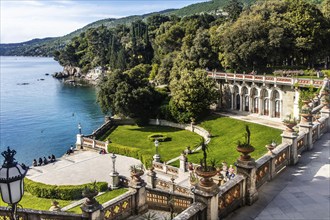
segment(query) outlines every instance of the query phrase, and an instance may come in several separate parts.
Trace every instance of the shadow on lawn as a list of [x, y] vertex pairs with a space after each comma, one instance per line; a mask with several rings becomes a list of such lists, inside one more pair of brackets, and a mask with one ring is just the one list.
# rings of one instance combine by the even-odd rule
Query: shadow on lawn
[[166, 133], [172, 132], [183, 131], [180, 129], [171, 127], [163, 126], [144, 126], [146, 127], [130, 128], [128, 130], [144, 132], [156, 132], [154, 133], [161, 132], [168, 132]]

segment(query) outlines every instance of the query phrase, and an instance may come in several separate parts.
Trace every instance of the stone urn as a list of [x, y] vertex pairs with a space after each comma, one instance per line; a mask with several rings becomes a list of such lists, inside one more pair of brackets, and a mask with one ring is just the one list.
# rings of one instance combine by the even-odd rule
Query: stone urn
[[200, 166], [198, 166], [195, 171], [198, 176], [201, 177], [199, 184], [200, 186], [205, 187], [212, 187], [215, 183], [213, 181], [212, 177], [214, 177], [217, 173], [217, 172], [216, 168], [211, 166], [207, 166], [207, 168]]
[[240, 160], [244, 161], [248, 161], [252, 158], [251, 157], [249, 154], [253, 152], [256, 149], [253, 146], [249, 145], [238, 145], [236, 149], [237, 151], [241, 153]]
[[131, 171], [131, 174], [130, 172], [132, 180], [136, 182], [140, 182], [141, 181], [141, 177], [144, 173], [144, 171], [142, 170], [138, 170], [134, 171]]
[[298, 124], [295, 122], [285, 122], [283, 123], [286, 127], [286, 131], [290, 132], [294, 132], [293, 126], [294, 127]]
[[308, 102], [310, 101], [306, 100], [301, 101], [303, 102], [303, 105], [301, 109], [300, 116], [302, 117], [302, 121], [305, 122], [311, 122], [312, 115], [311, 112], [311, 108], [308, 104], [310, 103]]
[[94, 188], [94, 189], [87, 187], [82, 191], [82, 196], [86, 198], [85, 202], [82, 204], [81, 208], [84, 214], [85, 213], [89, 213], [94, 211], [95, 210], [99, 209], [100, 205], [98, 201], [94, 197], [98, 195], [98, 191]]

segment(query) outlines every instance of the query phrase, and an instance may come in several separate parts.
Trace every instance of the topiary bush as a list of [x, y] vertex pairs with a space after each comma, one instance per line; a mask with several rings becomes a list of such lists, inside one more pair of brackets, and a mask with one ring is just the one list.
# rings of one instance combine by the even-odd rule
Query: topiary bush
[[[24, 186], [25, 190], [35, 196], [43, 198], [57, 199], [66, 200], [77, 200], [83, 198], [82, 193], [82, 191], [85, 187], [90, 185], [91, 184], [73, 185], [50, 185], [38, 182], [33, 181], [26, 178], [24, 180]], [[96, 185], [99, 192], [102, 192], [107, 190], [109, 185], [105, 182], [97, 182]]]
[[158, 140], [160, 142], [170, 141], [172, 139], [166, 135], [168, 134], [155, 133], [153, 134], [152, 134], [148, 136], [148, 140], [153, 141]]

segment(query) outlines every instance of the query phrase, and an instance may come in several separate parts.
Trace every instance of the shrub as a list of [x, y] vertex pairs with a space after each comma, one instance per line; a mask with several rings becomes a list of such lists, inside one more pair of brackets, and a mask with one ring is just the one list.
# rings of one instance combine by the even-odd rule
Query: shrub
[[108, 147], [108, 152], [112, 152], [117, 154], [124, 155], [130, 157], [132, 157], [138, 159], [147, 167], [150, 165], [150, 161], [152, 160], [152, 155], [146, 153], [141, 151], [139, 148], [130, 147], [115, 143], [111, 143]]
[[[66, 200], [75, 200], [80, 199], [84, 196], [82, 196], [82, 191], [85, 187], [89, 185], [90, 184], [74, 185], [50, 185], [38, 182], [35, 182], [26, 178], [24, 180], [24, 184], [25, 190], [35, 196], [43, 198], [57, 199]], [[98, 191], [102, 192], [107, 190], [109, 185], [105, 182], [98, 182], [96, 183]]]
[[153, 134], [152, 134], [148, 136], [148, 140], [153, 141], [158, 140], [160, 142], [170, 141], [172, 139], [166, 135], [168, 134], [155, 133]]

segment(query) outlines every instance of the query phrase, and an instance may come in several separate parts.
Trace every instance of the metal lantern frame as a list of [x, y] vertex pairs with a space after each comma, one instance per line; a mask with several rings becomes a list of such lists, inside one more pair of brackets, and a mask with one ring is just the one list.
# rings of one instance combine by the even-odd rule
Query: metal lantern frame
[[117, 157], [113, 152], [111, 156], [110, 155], [113, 165], [113, 174], [116, 174], [117, 173], [115, 167], [116, 159]]
[[16, 215], [17, 209], [17, 205], [23, 197], [24, 193], [24, 178], [29, 168], [22, 164], [18, 164], [15, 160], [14, 156], [17, 152], [14, 150], [12, 150], [8, 147], [6, 151], [2, 152], [1, 154], [5, 159], [4, 163], [0, 169], [0, 184], [1, 194], [2, 200], [10, 206], [11, 214], [14, 220], [18, 218]]

